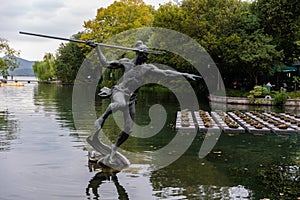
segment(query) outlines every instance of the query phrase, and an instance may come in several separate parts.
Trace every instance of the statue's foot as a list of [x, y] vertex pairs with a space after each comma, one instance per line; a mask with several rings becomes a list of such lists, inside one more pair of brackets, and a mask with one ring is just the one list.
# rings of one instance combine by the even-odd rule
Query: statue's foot
[[110, 166], [114, 166], [116, 164], [116, 160], [114, 158], [110, 158], [112, 157], [108, 154], [109, 155], [104, 156], [106, 157], [100, 158], [97, 162], [97, 164], [103, 164], [110, 167]]
[[96, 159], [96, 152], [94, 151], [88, 151], [88, 156], [89, 160], [94, 159], [92, 160]]
[[96, 129], [100, 129], [102, 126], [104, 120], [101, 116], [100, 118], [96, 120], [94, 124]]

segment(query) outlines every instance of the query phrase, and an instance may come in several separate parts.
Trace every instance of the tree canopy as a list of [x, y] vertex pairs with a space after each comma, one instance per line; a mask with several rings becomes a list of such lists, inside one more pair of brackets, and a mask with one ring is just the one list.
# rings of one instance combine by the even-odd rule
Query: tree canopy
[[38, 61], [34, 63], [33, 68], [35, 76], [41, 81], [48, 81], [53, 79], [54, 77], [54, 65], [55, 57], [50, 53], [46, 53], [43, 58], [43, 61]]
[[8, 76], [8, 70], [14, 71], [13, 70], [19, 65], [15, 56], [19, 55], [19, 52], [16, 50], [10, 47], [7, 40], [3, 38], [0, 38], [0, 53], [6, 55], [2, 58], [0, 58], [0, 73], [4, 76]]
[[84, 26], [85, 30], [81, 38], [82, 40], [92, 39], [98, 42], [101, 42], [106, 39], [117, 34], [127, 30], [134, 29], [146, 26], [150, 26], [153, 20], [153, 15], [155, 11], [153, 7], [145, 4], [142, 0], [120, 0], [115, 2], [106, 8], [99, 8], [96, 15], [95, 19], [84, 22]]
[[[298, 14], [300, 10], [300, 4], [295, 0], [256, 0], [251, 2], [247, 1], [233, 0], [183, 0], [178, 3], [168, 3], [161, 5], [157, 9], [144, 3], [143, 0], [120, 0], [116, 1], [106, 8], [99, 8], [94, 19], [85, 21], [83, 25], [84, 29], [82, 33], [76, 36], [77, 39], [88, 40], [94, 40], [98, 42], [106, 41], [116, 35], [125, 31], [137, 29], [143, 27], [161, 27], [174, 30], [187, 35], [191, 37], [199, 43], [211, 56], [218, 67], [227, 85], [234, 79], [247, 79], [254, 84], [260, 83], [262, 75], [272, 75], [274, 71], [273, 66], [279, 63], [291, 63], [300, 57], [300, 15]], [[80, 64], [91, 49], [85, 45], [78, 46], [72, 43], [68, 43], [59, 47], [57, 58], [55, 60], [55, 75], [59, 80], [67, 82], [73, 81]], [[163, 56], [151, 56], [150, 61], [167, 64], [180, 71], [193, 72], [188, 62], [179, 56], [169, 53]], [[130, 46], [133, 41], [115, 41], [109, 40], [110, 42]], [[146, 38], [145, 42], [153, 40], [156, 38]], [[144, 34], [140, 39], [144, 39]]]
[[274, 44], [276, 44], [278, 50], [283, 50], [285, 58], [285, 61], [292, 65], [294, 59], [299, 57], [300, 51], [299, 39], [300, 35], [300, 14], [299, 16], [300, 8], [300, 3], [296, 0], [258, 0], [253, 3], [253, 9], [257, 15], [261, 20], [262, 26], [266, 34], [272, 35], [274, 39]]
[[56, 57], [54, 72], [57, 79], [61, 81], [66, 83], [70, 83], [74, 82], [75, 79], [78, 71], [85, 57], [84, 52], [76, 43], [69, 43], [65, 44], [61, 44], [58, 50], [57, 59]]
[[259, 16], [251, 3], [237, 0], [183, 0], [181, 5], [169, 3], [161, 6], [156, 12], [153, 24], [160, 27], [169, 28], [186, 34], [198, 41], [208, 52], [216, 63], [223, 76], [227, 77], [227, 80], [232, 80], [237, 73], [240, 78], [242, 74], [253, 82], [257, 84], [259, 75], [267, 72], [271, 74], [273, 65], [284, 60], [284, 55], [282, 50], [278, 47], [276, 42], [273, 38], [273, 35], [269, 34], [264, 30], [261, 17]]

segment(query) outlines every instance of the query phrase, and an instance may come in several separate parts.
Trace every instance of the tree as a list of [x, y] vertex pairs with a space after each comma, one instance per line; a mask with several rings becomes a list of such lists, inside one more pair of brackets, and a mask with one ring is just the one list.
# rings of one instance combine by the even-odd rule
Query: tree
[[276, 50], [276, 46], [272, 44], [272, 37], [263, 34], [258, 30], [244, 39], [242, 43], [239, 55], [241, 68], [250, 76], [251, 80], [255, 82], [255, 85], [257, 85], [259, 76], [265, 73], [272, 73], [274, 65], [280, 62], [283, 57], [283, 52]]
[[[275, 41], [271, 35], [266, 33], [262, 27], [262, 21], [252, 9], [252, 4], [248, 2], [235, 0], [185, 0], [182, 4], [183, 9], [187, 12], [187, 19], [185, 22], [187, 33], [198, 41], [209, 53], [217, 64], [222, 74], [231, 82], [232, 78], [236, 78], [243, 79], [242, 74], [256, 84], [258, 83], [260, 75], [267, 73], [271, 75], [273, 65], [282, 61], [283, 56], [283, 52], [278, 49]], [[189, 32], [188, 27], [194, 27]]]
[[185, 0], [182, 4], [182, 8], [186, 14], [186, 19], [183, 23], [184, 27], [184, 33], [190, 36], [195, 39], [216, 59], [218, 59], [218, 55], [220, 52], [220, 47], [225, 39], [233, 34], [235, 34], [240, 31], [241, 18], [244, 14], [248, 12], [248, 3], [235, 0]]
[[154, 8], [151, 6], [147, 5], [141, 0], [120, 0], [115, 2], [106, 8], [99, 8], [96, 15], [95, 19], [84, 22], [84, 26], [85, 30], [82, 35], [81, 39], [85, 40], [89, 39], [93, 39], [98, 42], [101, 42], [106, 39], [117, 34], [127, 30], [138, 28], [146, 26], [150, 26], [153, 20]]
[[19, 55], [19, 52], [9, 46], [8, 42], [6, 39], [0, 38], [0, 53], [3, 54], [1, 53], [5, 54], [5, 57], [1, 58], [0, 59], [0, 72], [4, 77], [9, 75], [8, 72], [8, 70], [14, 71], [13, 70], [18, 67], [19, 63], [17, 61], [16, 56]]
[[296, 0], [258, 0], [253, 3], [254, 10], [261, 19], [263, 27], [265, 32], [273, 37], [278, 49], [284, 51], [285, 60], [292, 64], [294, 59], [298, 59], [300, 52], [300, 47], [297, 43], [300, 39], [300, 14], [299, 16], [300, 8], [300, 3]]
[[[78, 44], [70, 42], [70, 43], [65, 44], [61, 44], [58, 50], [58, 53], [55, 62], [54, 73], [57, 79], [63, 82], [68, 83], [73, 83], [76, 77], [78, 70], [80, 67], [85, 58], [84, 52], [78, 45]], [[73, 37], [79, 37], [75, 35], [74, 35]]]
[[[242, 39], [241, 37], [242, 19], [249, 11], [249, 3], [235, 0], [184, 0], [181, 5], [169, 3], [162, 6], [156, 12], [153, 25], [161, 27], [168, 28], [181, 32], [195, 39], [199, 44], [205, 48], [208, 53], [212, 56], [213, 60], [217, 63], [219, 68], [223, 74], [230, 74], [238, 63], [238, 55]], [[187, 63], [180, 62], [176, 62], [182, 64], [182, 68]], [[170, 61], [172, 60], [177, 61], [177, 59], [166, 58]]]
[[53, 79], [54, 77], [54, 63], [55, 57], [50, 53], [46, 53], [43, 58], [43, 61], [38, 61], [34, 63], [33, 68], [35, 76], [38, 77], [39, 80], [44, 81], [48, 81]]
[[185, 20], [186, 16], [186, 14], [184, 10], [178, 4], [171, 3], [171, 2], [160, 6], [156, 12], [155, 11], [153, 25], [155, 27], [159, 27], [166, 28], [174, 30], [181, 32], [183, 32], [183, 24]]

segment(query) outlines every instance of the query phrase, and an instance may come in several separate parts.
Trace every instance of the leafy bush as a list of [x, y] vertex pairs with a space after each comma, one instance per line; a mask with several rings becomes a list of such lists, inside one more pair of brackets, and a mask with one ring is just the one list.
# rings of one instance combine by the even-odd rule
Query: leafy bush
[[298, 76], [293, 76], [293, 80], [292, 81], [294, 84], [294, 90], [296, 91], [300, 83], [300, 77]]
[[274, 101], [275, 105], [282, 106], [285, 104], [288, 97], [288, 95], [285, 89], [281, 91], [276, 93], [274, 97]]
[[300, 92], [298, 91], [294, 92], [288, 92], [288, 96], [293, 99], [295, 99], [300, 98]]
[[267, 88], [262, 86], [254, 86], [254, 89], [249, 92], [250, 93], [248, 97], [249, 98], [264, 97], [269, 94], [269, 92]]
[[226, 95], [230, 97], [247, 97], [249, 94], [249, 92], [245, 91], [243, 91], [235, 89], [227, 89], [226, 87]]

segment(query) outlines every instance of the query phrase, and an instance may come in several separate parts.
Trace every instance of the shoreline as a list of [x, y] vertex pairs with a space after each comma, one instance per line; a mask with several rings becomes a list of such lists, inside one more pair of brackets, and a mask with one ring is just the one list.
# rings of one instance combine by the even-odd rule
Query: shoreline
[[[222, 96], [210, 95], [208, 98], [210, 102], [217, 103], [227, 104], [246, 105], [256, 105], [271, 106], [275, 106], [274, 102], [273, 101], [271, 98], [256, 98], [252, 99], [244, 97], [230, 97]], [[300, 107], [300, 99], [287, 99], [284, 105], [284, 106], [299, 107]]]

